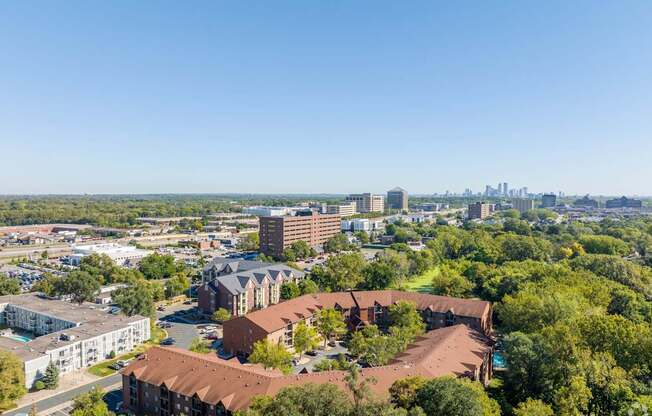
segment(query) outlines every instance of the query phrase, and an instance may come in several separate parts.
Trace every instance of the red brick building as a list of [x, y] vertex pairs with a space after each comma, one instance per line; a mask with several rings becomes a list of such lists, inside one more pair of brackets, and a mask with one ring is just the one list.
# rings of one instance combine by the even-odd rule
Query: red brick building
[[387, 321], [389, 306], [401, 300], [413, 302], [421, 314], [427, 330], [443, 328], [459, 324], [463, 324], [485, 335], [489, 335], [492, 330], [492, 308], [490, 302], [390, 290], [362, 291], [323, 293], [306, 295], [271, 306], [263, 311], [256, 311], [223, 323], [223, 344], [225, 352], [245, 356], [251, 353], [255, 342], [265, 339], [291, 347], [293, 330], [301, 322], [311, 325], [318, 312], [324, 308], [335, 308], [342, 312], [350, 328], [354, 329], [369, 324], [376, 324], [382, 327]]
[[[245, 408], [250, 404], [252, 397], [259, 395], [274, 395], [286, 386], [310, 383], [332, 383], [347, 393], [345, 377], [348, 373], [341, 371], [330, 371], [285, 376], [278, 371], [268, 371], [257, 365], [241, 364], [236, 359], [224, 360], [213, 355], [196, 353], [176, 348], [153, 347], [122, 370], [123, 408], [128, 414], [166, 416], [224, 416]], [[386, 366], [361, 369], [359, 374], [363, 380], [375, 380], [368, 384], [375, 395], [385, 398], [392, 384], [397, 380], [413, 376], [432, 378], [448, 375], [470, 378], [488, 384], [492, 370], [492, 346], [490, 340], [480, 333], [465, 325], [460, 324], [431, 331], [418, 339]]]
[[297, 282], [305, 277], [305, 273], [282, 264], [276, 264], [242, 260], [226, 259], [215, 259], [203, 269], [203, 276], [204, 283], [198, 288], [198, 308], [203, 313], [209, 315], [219, 308], [223, 308], [229, 311], [232, 316], [241, 316], [258, 309], [262, 309], [280, 302], [280, 292], [282, 284], [289, 282]]
[[295, 215], [260, 217], [260, 226], [259, 230], [260, 244], [260, 249], [264, 254], [279, 257], [282, 255], [284, 249], [288, 247], [293, 243], [301, 240], [306, 242], [312, 247], [321, 245], [334, 236], [340, 233], [341, 225], [341, 216], [336, 214], [320, 214], [314, 211], [300, 212]]

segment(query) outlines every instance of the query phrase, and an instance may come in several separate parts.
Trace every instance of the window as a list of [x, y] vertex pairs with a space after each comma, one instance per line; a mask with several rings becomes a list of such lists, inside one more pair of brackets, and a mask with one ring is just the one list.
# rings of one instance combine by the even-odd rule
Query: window
[[191, 412], [191, 416], [203, 416], [205, 413], [205, 405], [196, 395], [192, 397]]
[[455, 324], [455, 315], [450, 311], [449, 310], [446, 314], [446, 326], [451, 326]]

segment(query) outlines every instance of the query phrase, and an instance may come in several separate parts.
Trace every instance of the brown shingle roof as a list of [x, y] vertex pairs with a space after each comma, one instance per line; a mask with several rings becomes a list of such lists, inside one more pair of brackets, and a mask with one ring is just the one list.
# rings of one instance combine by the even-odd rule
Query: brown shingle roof
[[[241, 364], [236, 360], [223, 360], [211, 355], [200, 354], [175, 348], [153, 347], [143, 356], [126, 367], [121, 373], [126, 376], [133, 374], [141, 381], [158, 386], [165, 384], [168, 389], [188, 397], [197, 394], [203, 402], [215, 405], [221, 402], [229, 412], [245, 408], [253, 396], [262, 394], [273, 395], [286, 386], [310, 383], [333, 383], [345, 391], [344, 371], [333, 371], [285, 376], [277, 371], [267, 371], [258, 366]], [[394, 381], [409, 376], [419, 375], [430, 378], [446, 375], [463, 375], [482, 365], [484, 357], [492, 348], [487, 338], [463, 324], [432, 331], [419, 339], [389, 365], [361, 370], [362, 379], [374, 378], [376, 383], [371, 386], [372, 390], [379, 395], [384, 396]]]
[[392, 290], [379, 290], [377, 291], [360, 291], [311, 294], [288, 300], [248, 314], [235, 320], [227, 321], [225, 328], [234, 325], [241, 325], [243, 321], [248, 321], [270, 333], [280, 329], [291, 323], [300, 322], [302, 316], [309, 316], [313, 314], [315, 309], [330, 308], [337, 304], [346, 310], [356, 306], [362, 309], [372, 307], [377, 303], [384, 306], [388, 306], [400, 300], [406, 300], [414, 302], [419, 310], [425, 310], [429, 308], [434, 311], [444, 313], [450, 310], [454, 310], [454, 315], [482, 319], [490, 312], [490, 303], [485, 301], [469, 299], [464, 299]]

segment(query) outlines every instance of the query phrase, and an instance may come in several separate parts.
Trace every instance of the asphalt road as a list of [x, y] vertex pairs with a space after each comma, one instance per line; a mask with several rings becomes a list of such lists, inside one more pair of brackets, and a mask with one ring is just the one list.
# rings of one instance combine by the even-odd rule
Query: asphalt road
[[[36, 403], [37, 411], [41, 412], [72, 400], [79, 395], [88, 392], [94, 387], [105, 389], [116, 384], [121, 382], [121, 377], [118, 373], [96, 381], [76, 388], [49, 398], [44, 399]], [[24, 416], [28, 414], [31, 408], [31, 403], [29, 405], [3, 413], [3, 416], [15, 416], [20, 415]]]
[[[199, 335], [195, 325], [189, 323], [181, 322], [174, 314], [175, 311], [192, 308], [192, 305], [179, 305], [169, 309], [164, 312], [157, 312], [157, 318], [162, 321], [172, 322], [173, 327], [166, 329], [170, 337], [175, 338], [176, 342], [175, 346], [183, 348], [188, 348], [192, 340]], [[88, 392], [94, 387], [106, 389], [121, 382], [121, 374], [115, 374], [93, 382], [36, 402], [37, 411], [42, 412], [70, 401], [79, 395]], [[29, 412], [31, 408], [31, 402], [29, 405], [6, 412], [1, 414], [4, 416], [26, 416]], [[105, 398], [111, 410], [113, 410], [112, 406], [115, 406], [117, 401], [121, 400], [118, 392], [110, 391]], [[54, 416], [61, 416], [62, 412], [54, 412]]]

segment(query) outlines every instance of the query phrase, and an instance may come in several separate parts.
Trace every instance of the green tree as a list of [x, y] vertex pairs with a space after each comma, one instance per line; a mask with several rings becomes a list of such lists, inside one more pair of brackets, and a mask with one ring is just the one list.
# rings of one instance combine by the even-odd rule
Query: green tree
[[55, 282], [55, 293], [60, 296], [70, 296], [73, 301], [80, 304], [85, 302], [93, 301], [100, 288], [100, 282], [89, 273], [84, 271], [75, 270], [69, 273], [68, 276]]
[[457, 379], [450, 377], [440, 377], [428, 381], [417, 391], [416, 400], [416, 404], [423, 409], [427, 415], [448, 416], [485, 416], [482, 402], [473, 388]]
[[45, 388], [52, 390], [57, 389], [59, 382], [59, 369], [53, 361], [50, 361], [47, 367], [44, 375], [42, 379]]
[[297, 297], [301, 295], [301, 291], [298, 285], [294, 282], [287, 282], [282, 284], [280, 291], [280, 295], [281, 299], [286, 300], [292, 299]]
[[170, 255], [162, 255], [157, 253], [153, 253], [140, 260], [139, 267], [139, 271], [143, 274], [146, 279], [167, 279], [171, 277], [176, 273], [182, 271], [182, 267], [175, 263], [174, 257]]
[[209, 343], [198, 337], [197, 337], [192, 340], [190, 346], [187, 348], [191, 351], [199, 353], [206, 354], [211, 352], [211, 349]]
[[273, 343], [266, 339], [264, 339], [254, 343], [252, 352], [249, 357], [249, 361], [252, 363], [258, 363], [264, 366], [266, 369], [273, 368], [280, 370], [285, 374], [289, 374], [292, 370], [292, 356], [281, 343]]
[[573, 376], [567, 386], [563, 386], [556, 392], [554, 400], [558, 415], [565, 416], [582, 416], [587, 414], [589, 403], [592, 397], [592, 394], [585, 381], [582, 376]]
[[370, 242], [369, 234], [363, 231], [359, 231], [354, 233], [354, 236], [359, 240], [361, 244], [366, 244]]
[[415, 338], [425, 332], [425, 325], [419, 312], [418, 312], [414, 303], [409, 301], [400, 300], [389, 307], [389, 319], [392, 327], [398, 327], [406, 331], [410, 343]]
[[11, 407], [13, 403], [22, 397], [26, 393], [24, 372], [23, 367], [23, 362], [15, 355], [8, 351], [0, 350], [0, 410], [5, 410]]
[[324, 345], [334, 337], [346, 333], [346, 324], [343, 316], [341, 312], [333, 308], [324, 308], [319, 311], [316, 323], [316, 328], [318, 332], [324, 340]]
[[617, 255], [621, 256], [626, 255], [631, 251], [627, 243], [617, 238], [606, 235], [583, 235], [579, 241], [587, 253], [594, 254]]
[[344, 253], [334, 256], [329, 257], [323, 267], [319, 266], [315, 266], [311, 274], [311, 278], [322, 288], [329, 291], [341, 291], [356, 288], [363, 282], [364, 278], [363, 271], [366, 264], [364, 257], [358, 252]]
[[249, 410], [236, 412], [236, 416], [278, 416], [282, 415], [293, 416], [349, 416], [351, 409], [350, 400], [333, 384], [310, 384], [286, 387], [279, 391], [274, 398], [268, 397], [260, 397], [253, 400]]
[[551, 407], [540, 400], [527, 399], [526, 401], [520, 403], [514, 410], [514, 416], [554, 416], [554, 413]]
[[247, 233], [238, 243], [238, 249], [244, 251], [258, 251], [260, 242], [259, 235], [258, 233]]
[[227, 310], [223, 308], [218, 308], [212, 315], [212, 319], [213, 321], [218, 323], [222, 323], [230, 319], [231, 319], [231, 313]]
[[426, 379], [420, 376], [413, 376], [395, 381], [390, 388], [389, 391], [392, 403], [398, 406], [406, 409], [410, 409], [414, 407], [416, 403], [416, 399], [417, 391], [426, 383]]
[[139, 315], [148, 317], [152, 317], [154, 314], [154, 305], [152, 295], [146, 282], [142, 281], [126, 288], [120, 288], [113, 292], [112, 299], [121, 309], [124, 314], [128, 316]]
[[328, 253], [335, 253], [346, 250], [350, 250], [351, 246], [346, 235], [341, 233], [334, 236], [328, 240], [324, 244], [324, 251]]
[[433, 293], [437, 295], [457, 297], [463, 297], [468, 295], [474, 286], [469, 280], [452, 267], [444, 264], [438, 267], [439, 272], [433, 277], [432, 283]]
[[319, 292], [319, 288], [317, 284], [313, 281], [310, 279], [305, 278], [307, 279], [302, 279], [299, 283], [299, 287], [301, 294], [302, 295], [315, 293]]
[[315, 349], [318, 345], [320, 340], [317, 332], [314, 327], [306, 325], [306, 324], [302, 322], [297, 325], [294, 331], [293, 338], [293, 344], [295, 352], [299, 354], [299, 358], [302, 358], [304, 352], [310, 351]]
[[169, 278], [165, 283], [165, 292], [167, 298], [172, 298], [180, 295], [188, 291], [190, 287], [190, 282], [188, 278], [182, 273], [178, 273]]
[[103, 399], [104, 394], [102, 390], [96, 387], [94, 387], [90, 392], [79, 395], [74, 400], [70, 416], [112, 416], [115, 414], [109, 410], [106, 403]]
[[56, 283], [63, 279], [62, 278], [55, 276], [50, 273], [45, 273], [42, 278], [33, 285], [30, 290], [32, 292], [39, 292], [51, 297], [56, 296], [56, 287], [61, 283]]
[[0, 296], [7, 295], [15, 295], [20, 294], [21, 290], [20, 284], [17, 279], [10, 278], [4, 274], [0, 273]]

